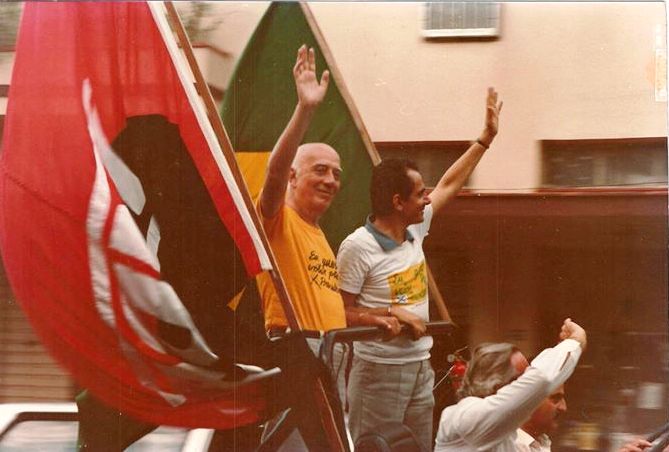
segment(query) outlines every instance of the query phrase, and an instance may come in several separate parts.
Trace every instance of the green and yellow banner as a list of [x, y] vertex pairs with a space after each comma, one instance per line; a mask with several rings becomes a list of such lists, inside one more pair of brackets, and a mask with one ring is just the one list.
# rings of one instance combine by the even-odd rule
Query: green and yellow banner
[[252, 36], [237, 66], [225, 95], [222, 117], [251, 194], [255, 198], [262, 187], [268, 156], [287, 123], [297, 103], [297, 97], [292, 72], [298, 48], [303, 44], [315, 48], [319, 80], [323, 70], [329, 69], [332, 74], [326, 98], [317, 111], [304, 142], [324, 142], [336, 149], [340, 155], [343, 170], [341, 190], [327, 213], [321, 221], [321, 225], [335, 253], [341, 241], [358, 226], [362, 225], [370, 209], [369, 186], [373, 164], [370, 155], [376, 155], [353, 104], [345, 88], [332, 58], [307, 6], [294, 2], [280, 2], [271, 4]]

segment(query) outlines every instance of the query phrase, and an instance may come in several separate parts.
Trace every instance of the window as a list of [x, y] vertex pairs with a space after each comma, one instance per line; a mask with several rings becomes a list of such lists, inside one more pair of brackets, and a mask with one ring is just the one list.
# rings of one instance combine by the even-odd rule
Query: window
[[543, 163], [542, 186], [547, 187], [586, 187], [609, 186], [654, 186], [667, 184], [667, 141], [665, 137], [653, 138], [582, 140], [542, 140], [542, 159]]
[[7, 451], [41, 451], [45, 450], [54, 451], [72, 451], [77, 449], [77, 443], [78, 425], [76, 421], [64, 420], [27, 420], [16, 424], [3, 436], [0, 450]]
[[[78, 423], [76, 419], [77, 413], [65, 413], [38, 412], [19, 415], [18, 421], [12, 424], [6, 432], [1, 436], [0, 451], [64, 451], [73, 451], [77, 449]], [[161, 426], [141, 438], [125, 450], [129, 452], [140, 452], [157, 450], [171, 452], [177, 452], [185, 449], [187, 436], [190, 430], [175, 427]]]
[[14, 48], [23, 3], [15, 2], [2, 2], [0, 5], [0, 50], [4, 49], [5, 50]]
[[423, 36], [427, 38], [440, 38], [451, 37], [455, 38], [472, 37], [497, 37], [499, 32], [500, 4], [493, 2], [425, 2], [424, 11]]
[[417, 165], [427, 187], [434, 187], [448, 167], [449, 167], [465, 152], [470, 145], [469, 141], [425, 141], [423, 142], [377, 142], [375, 145], [380, 154], [382, 159], [391, 158], [406, 158], [411, 160]]

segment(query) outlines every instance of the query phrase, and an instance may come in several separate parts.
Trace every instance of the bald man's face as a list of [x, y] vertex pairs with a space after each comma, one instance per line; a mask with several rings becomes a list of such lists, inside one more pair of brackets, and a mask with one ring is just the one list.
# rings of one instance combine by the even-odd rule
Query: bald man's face
[[317, 212], [321, 215], [325, 213], [340, 188], [341, 168], [339, 154], [329, 146], [321, 143], [311, 143], [300, 147], [294, 161], [289, 182], [296, 202], [300, 207]]

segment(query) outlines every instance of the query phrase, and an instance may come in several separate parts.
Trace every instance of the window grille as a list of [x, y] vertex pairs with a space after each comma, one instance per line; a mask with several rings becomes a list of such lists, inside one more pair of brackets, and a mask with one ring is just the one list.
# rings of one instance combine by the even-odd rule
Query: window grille
[[500, 10], [500, 4], [495, 2], [425, 2], [424, 11], [423, 36], [427, 38], [438, 38], [495, 37], [499, 36]]

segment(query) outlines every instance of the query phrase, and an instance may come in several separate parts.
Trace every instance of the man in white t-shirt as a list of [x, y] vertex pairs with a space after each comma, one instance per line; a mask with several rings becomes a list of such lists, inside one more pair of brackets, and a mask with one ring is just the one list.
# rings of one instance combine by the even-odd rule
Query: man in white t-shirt
[[387, 422], [400, 422], [410, 427], [426, 450], [431, 450], [433, 397], [432, 390], [434, 375], [429, 361], [432, 338], [425, 335], [429, 314], [426, 265], [422, 244], [428, 232], [433, 214], [438, 213], [448, 201], [455, 197], [497, 134], [499, 113], [502, 103], [497, 104], [497, 92], [489, 87], [486, 103], [485, 127], [481, 135], [445, 173], [429, 196], [416, 166], [408, 160], [387, 159], [373, 169], [370, 189], [372, 213], [365, 226], [358, 228], [341, 243], [337, 259], [340, 278], [340, 289], [348, 314], [354, 313], [392, 316], [411, 327], [413, 338], [397, 337], [388, 341], [358, 342], [354, 345], [355, 355], [349, 381], [348, 395], [349, 405], [349, 427], [354, 441], [380, 424]]

